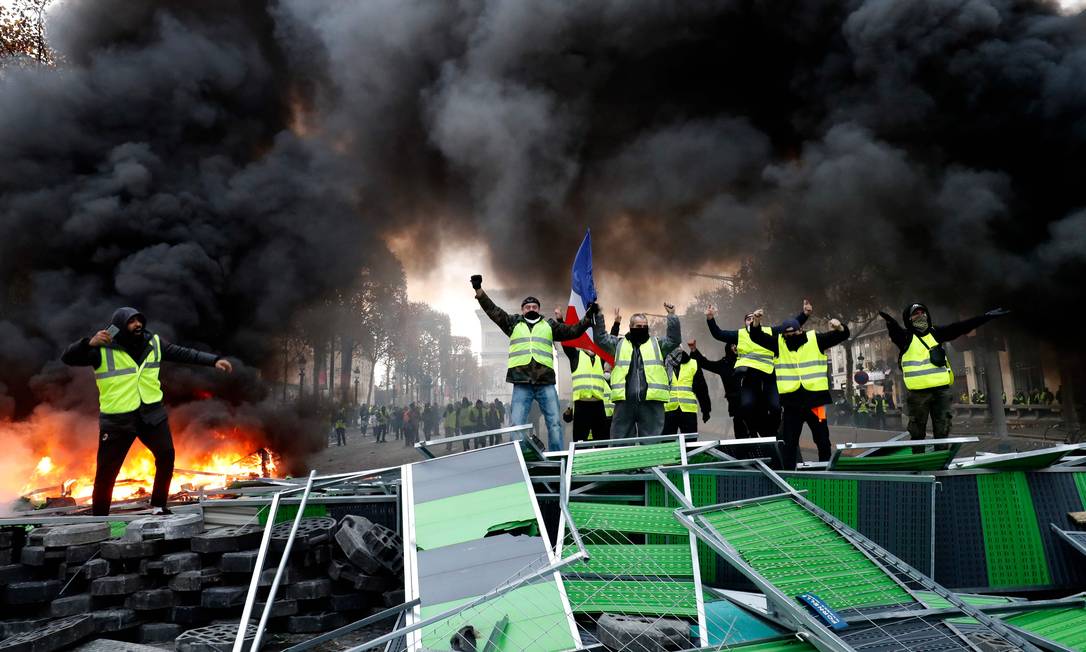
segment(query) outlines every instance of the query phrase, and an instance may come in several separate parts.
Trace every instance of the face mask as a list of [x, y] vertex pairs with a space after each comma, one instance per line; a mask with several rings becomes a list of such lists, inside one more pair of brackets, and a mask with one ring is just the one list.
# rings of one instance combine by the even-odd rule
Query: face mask
[[530, 322], [535, 322], [540, 318], [540, 314], [536, 311], [528, 311], [523, 315], [526, 320]]
[[628, 339], [635, 344], [642, 344], [648, 340], [648, 327], [635, 327], [630, 329], [628, 336]]
[[911, 319], [912, 325], [919, 331], [926, 331], [929, 327], [929, 321], [926, 315], [920, 315]]

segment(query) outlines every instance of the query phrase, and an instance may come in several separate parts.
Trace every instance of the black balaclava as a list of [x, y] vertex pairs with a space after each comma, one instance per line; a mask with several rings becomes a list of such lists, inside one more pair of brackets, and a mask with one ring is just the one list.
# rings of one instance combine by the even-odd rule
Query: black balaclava
[[626, 336], [631, 343], [639, 346], [648, 341], [649, 333], [647, 325], [643, 327], [631, 327]]
[[[796, 351], [806, 343], [807, 339], [806, 335], [801, 332], [799, 322], [794, 319], [788, 319], [781, 323], [782, 333], [786, 346], [789, 351]], [[789, 328], [797, 334], [791, 335], [784, 334]]]
[[[904, 309], [903, 314], [904, 326], [911, 331], [919, 335], [923, 335], [929, 332], [933, 325], [933, 321], [930, 311], [927, 306], [921, 303], [912, 303]], [[911, 315], [918, 309], [922, 310], [926, 319], [914, 322]]]
[[[533, 324], [541, 318], [540, 312], [535, 311], [530, 311], [523, 314], [524, 319]], [[538, 298], [532, 296], [528, 296], [522, 301], [521, 308], [530, 303], [533, 303], [537, 305], [542, 305]]]

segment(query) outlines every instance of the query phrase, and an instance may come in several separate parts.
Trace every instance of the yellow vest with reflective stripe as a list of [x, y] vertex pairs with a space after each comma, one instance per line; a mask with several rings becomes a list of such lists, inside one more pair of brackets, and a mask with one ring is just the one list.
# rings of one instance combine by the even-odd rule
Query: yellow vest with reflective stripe
[[778, 359], [775, 366], [776, 382], [779, 394], [795, 392], [801, 387], [809, 392], [828, 391], [829, 387], [827, 372], [827, 356], [819, 349], [815, 332], [809, 330], [806, 334], [806, 341], [795, 351], [788, 350], [786, 339], [783, 335], [778, 336]]
[[573, 401], [588, 400], [602, 400], [607, 384], [604, 378], [602, 362], [599, 356], [589, 356], [584, 350], [579, 350], [577, 370], [572, 375], [572, 397]]
[[696, 413], [698, 408], [697, 400], [693, 390], [693, 379], [698, 368], [696, 360], [690, 359], [685, 363], [681, 364], [674, 378], [672, 379], [669, 400], [665, 410], [670, 411], [678, 410], [689, 413]]
[[549, 322], [545, 319], [540, 319], [532, 328], [525, 320], [518, 321], [510, 336], [509, 347], [508, 368], [510, 369], [527, 365], [533, 360], [553, 370], [553, 335]]
[[931, 333], [925, 334], [922, 338], [914, 333], [908, 349], [903, 354], [900, 362], [906, 387], [910, 390], [947, 386], [953, 383], [953, 374], [949, 367], [938, 367], [930, 363], [929, 349], [938, 346], [938, 342]]
[[612, 393], [609, 386], [605, 386], [604, 396], [603, 400], [604, 404], [605, 417], [612, 417], [614, 412], [614, 403], [612, 400]]
[[[670, 384], [665, 367], [659, 343], [656, 337], [650, 337], [639, 348], [645, 371], [645, 380], [647, 385], [646, 400], [667, 402], [670, 394]], [[626, 400], [626, 379], [632, 359], [633, 345], [624, 337], [619, 339], [615, 364], [611, 377], [612, 400], [616, 402]]]
[[[737, 360], [734, 368], [748, 367], [770, 375], [774, 372], [774, 354], [770, 350], [755, 343], [751, 338], [747, 328], [738, 330]], [[772, 327], [762, 326], [762, 332], [772, 335]]]
[[161, 401], [163, 396], [159, 379], [159, 371], [161, 363], [161, 346], [159, 336], [153, 335], [150, 342], [151, 351], [144, 359], [142, 364], [138, 365], [130, 355], [120, 348], [106, 347], [101, 348], [101, 361], [95, 371], [96, 382], [99, 392], [100, 411], [104, 414], [120, 414], [135, 411], [143, 404], [149, 404]]

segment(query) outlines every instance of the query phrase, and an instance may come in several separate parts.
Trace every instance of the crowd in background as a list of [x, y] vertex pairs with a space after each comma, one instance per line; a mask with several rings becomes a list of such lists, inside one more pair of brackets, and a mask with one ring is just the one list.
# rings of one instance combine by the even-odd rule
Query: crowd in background
[[[434, 439], [441, 435], [448, 437], [501, 428], [506, 419], [506, 407], [499, 398], [489, 403], [478, 399], [473, 402], [464, 396], [459, 402], [446, 404], [443, 409], [440, 405], [412, 402], [405, 406], [393, 405], [363, 405], [356, 411], [347, 407], [340, 408], [332, 416], [332, 428], [336, 445], [345, 445], [347, 426], [357, 426], [362, 436], [372, 435], [375, 443], [388, 442], [390, 435], [393, 441], [403, 441], [404, 447], [413, 446], [417, 441]], [[471, 448], [472, 441], [478, 447], [497, 442], [497, 437], [484, 437], [477, 440], [464, 440], [464, 450]]]

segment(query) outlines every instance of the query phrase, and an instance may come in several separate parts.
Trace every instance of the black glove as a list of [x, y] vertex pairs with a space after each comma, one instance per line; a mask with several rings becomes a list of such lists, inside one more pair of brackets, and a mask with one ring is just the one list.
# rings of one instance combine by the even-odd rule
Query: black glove
[[878, 315], [882, 318], [887, 321], [889, 321], [893, 318], [890, 315], [883, 311], [879, 311]]
[[702, 421], [707, 423], [710, 419], [710, 414], [707, 412], [703, 412], [702, 415]]
[[586, 317], [592, 317], [599, 312], [600, 308], [597, 302], [593, 301], [586, 307]]
[[1006, 309], [1001, 308], [998, 308], [987, 311], [984, 316], [993, 317], [999, 317], [1007, 315], [1011, 313], [1011, 311]]
[[473, 288], [477, 290], [481, 289], [482, 281], [482, 276], [478, 274], [471, 276], [470, 280]]

